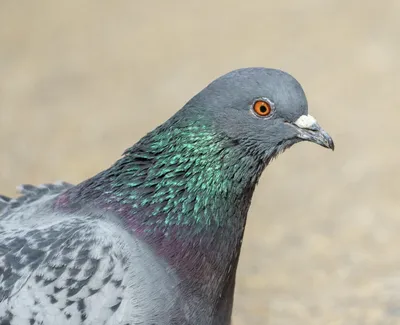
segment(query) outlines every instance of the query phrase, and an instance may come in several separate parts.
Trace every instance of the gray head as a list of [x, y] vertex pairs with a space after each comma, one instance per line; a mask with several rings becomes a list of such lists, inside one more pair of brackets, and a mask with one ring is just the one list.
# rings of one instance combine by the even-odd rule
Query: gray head
[[198, 119], [206, 120], [214, 125], [217, 129], [236, 141], [243, 143], [248, 147], [269, 158], [296, 143], [302, 141], [310, 141], [334, 150], [334, 144], [330, 136], [321, 128], [313, 117], [308, 114], [308, 107], [305, 94], [300, 84], [290, 75], [280, 70], [261, 68], [246, 68], [233, 71], [215, 80], [187, 103], [182, 111], [194, 113]]

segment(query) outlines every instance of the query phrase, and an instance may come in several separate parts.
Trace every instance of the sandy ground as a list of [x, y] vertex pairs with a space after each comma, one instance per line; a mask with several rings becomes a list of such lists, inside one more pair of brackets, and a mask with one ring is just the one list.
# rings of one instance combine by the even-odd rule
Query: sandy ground
[[365, 1], [346, 0], [260, 1], [103, 1], [95, 0], [42, 1], [4, 0], [0, 5], [0, 192], [12, 195], [18, 183], [40, 183], [61, 179], [78, 182], [109, 166], [129, 146], [180, 108], [189, 98], [217, 76], [235, 68], [250, 66], [276, 67], [290, 72], [301, 82], [308, 96], [310, 111], [334, 138], [337, 150], [333, 153], [308, 143], [297, 145], [273, 162], [264, 174], [256, 193], [250, 213], [239, 270], [234, 311], [234, 324], [306, 325], [321, 324], [400, 324], [400, 175], [399, 132], [400, 104], [400, 0]]

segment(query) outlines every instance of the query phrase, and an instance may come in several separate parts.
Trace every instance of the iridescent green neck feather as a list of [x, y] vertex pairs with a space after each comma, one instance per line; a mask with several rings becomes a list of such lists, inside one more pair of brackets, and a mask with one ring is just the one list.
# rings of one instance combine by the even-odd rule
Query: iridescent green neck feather
[[102, 192], [101, 197], [111, 203], [131, 208], [128, 217], [148, 230], [152, 228], [165, 229], [171, 226], [185, 226], [192, 225], [194, 233], [206, 228], [233, 227], [244, 220], [237, 220], [245, 217], [255, 185], [263, 167], [262, 162], [246, 153], [238, 142], [230, 139], [217, 131], [212, 125], [199, 122], [179, 120], [168, 122], [149, 134], [125, 152], [124, 156], [109, 169], [98, 175], [90, 188]]
[[135, 224], [146, 231], [155, 229], [166, 230], [171, 226], [191, 226], [189, 230], [195, 233], [205, 229], [213, 229], [223, 227], [232, 229], [244, 224], [254, 188], [264, 166], [262, 160], [246, 152], [239, 142], [224, 135], [213, 124], [198, 120], [186, 120], [178, 115], [150, 133], [125, 152], [123, 157], [111, 167], [80, 186], [77, 194], [81, 198], [89, 195], [96, 198], [97, 203], [106, 202], [119, 211], [124, 211], [127, 222], [135, 228]]

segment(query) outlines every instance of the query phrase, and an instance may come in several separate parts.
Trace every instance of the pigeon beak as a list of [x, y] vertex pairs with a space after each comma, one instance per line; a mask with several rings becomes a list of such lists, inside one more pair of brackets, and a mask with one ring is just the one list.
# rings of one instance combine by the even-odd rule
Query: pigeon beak
[[309, 115], [302, 115], [294, 124], [298, 131], [298, 137], [303, 140], [313, 142], [327, 148], [334, 150], [334, 143], [332, 139], [327, 132], [324, 131], [317, 122], [313, 116]]

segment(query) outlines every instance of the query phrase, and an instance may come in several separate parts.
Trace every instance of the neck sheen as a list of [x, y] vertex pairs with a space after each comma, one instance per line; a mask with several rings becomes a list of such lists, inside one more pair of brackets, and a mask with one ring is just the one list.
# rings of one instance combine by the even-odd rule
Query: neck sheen
[[191, 287], [201, 291], [211, 299], [214, 291], [223, 296], [226, 288], [221, 287], [228, 276], [233, 279], [240, 250], [247, 214], [254, 188], [264, 166], [262, 162], [245, 153], [238, 143], [221, 135], [210, 127], [196, 123], [185, 123], [177, 124], [169, 123], [169, 125], [159, 127], [125, 152], [124, 156], [110, 168], [78, 186], [70, 198], [85, 199], [114, 212], [121, 217], [135, 235], [150, 245], [177, 273]]

